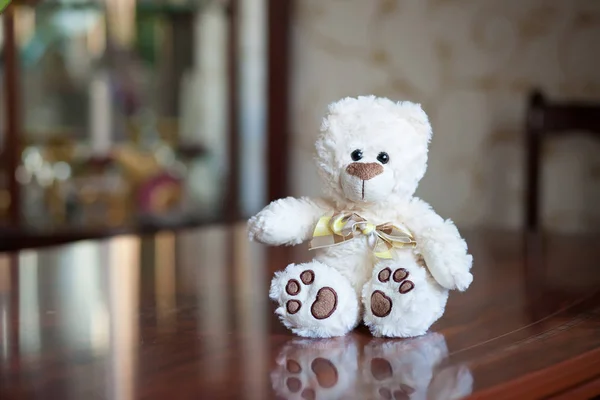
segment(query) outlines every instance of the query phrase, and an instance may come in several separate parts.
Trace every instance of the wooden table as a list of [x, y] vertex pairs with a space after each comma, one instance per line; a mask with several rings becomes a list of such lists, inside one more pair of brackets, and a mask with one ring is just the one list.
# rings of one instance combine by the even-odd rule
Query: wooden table
[[373, 339], [363, 326], [346, 337], [327, 340], [306, 340], [292, 336], [275, 318], [267, 294], [271, 273], [293, 261], [301, 261], [311, 257], [305, 247], [271, 250], [247, 241], [243, 224], [208, 227], [142, 237], [133, 235], [0, 255], [0, 399], [219, 399], [320, 398], [371, 399], [445, 399], [455, 397], [526, 399], [531, 398], [589, 398], [600, 393], [600, 237], [548, 237], [543, 250], [528, 247], [525, 253], [523, 236], [504, 232], [472, 232], [466, 236], [475, 258], [475, 284], [464, 294], [452, 293], [445, 316], [423, 337], [410, 340]]

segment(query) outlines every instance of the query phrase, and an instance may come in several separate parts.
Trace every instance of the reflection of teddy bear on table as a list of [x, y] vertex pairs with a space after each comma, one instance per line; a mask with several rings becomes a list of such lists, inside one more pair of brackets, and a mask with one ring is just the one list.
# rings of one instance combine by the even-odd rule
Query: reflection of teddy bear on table
[[273, 388], [278, 398], [293, 399], [336, 399], [341, 398], [354, 399], [457, 399], [467, 396], [472, 392], [473, 378], [468, 368], [460, 365], [450, 365], [444, 368], [440, 368], [449, 353], [443, 335], [434, 333], [414, 339], [394, 340], [374, 339], [365, 346], [361, 355], [355, 337], [345, 337], [320, 340], [294, 339], [284, 346], [277, 359], [277, 365], [271, 374]]
[[288, 342], [281, 351], [277, 359], [277, 367], [271, 372], [271, 379], [273, 388], [277, 395], [288, 400], [297, 399], [309, 400], [314, 399], [328, 399], [351, 398], [355, 397], [354, 387], [358, 376], [357, 368], [358, 350], [355, 340], [350, 337], [342, 337], [321, 340], [297, 339]]
[[408, 102], [395, 103], [389, 100], [371, 97], [345, 98], [331, 105], [322, 125], [321, 134], [316, 144], [318, 169], [324, 183], [325, 197], [321, 199], [287, 198], [273, 202], [249, 221], [249, 238], [271, 245], [297, 245], [309, 239], [311, 248], [316, 250], [315, 259], [309, 263], [289, 266], [283, 271], [276, 274], [271, 284], [270, 297], [278, 303], [277, 313], [284, 324], [298, 335], [308, 337], [329, 337], [343, 335], [355, 328], [362, 318], [375, 336], [410, 337], [421, 335], [443, 314], [449, 289], [466, 290], [473, 278], [470, 272], [472, 261], [465, 243], [453, 223], [438, 216], [427, 203], [413, 196], [419, 182], [426, 170], [428, 147], [432, 132], [427, 116], [419, 105]]
[[473, 377], [466, 366], [449, 366], [440, 370], [439, 366], [447, 358], [448, 352], [444, 336], [436, 333], [432, 333], [425, 336], [404, 340], [396, 340], [374, 339], [365, 347], [362, 372], [365, 385], [370, 391], [362, 398], [385, 399], [423, 399], [442, 400], [463, 398], [472, 392]]

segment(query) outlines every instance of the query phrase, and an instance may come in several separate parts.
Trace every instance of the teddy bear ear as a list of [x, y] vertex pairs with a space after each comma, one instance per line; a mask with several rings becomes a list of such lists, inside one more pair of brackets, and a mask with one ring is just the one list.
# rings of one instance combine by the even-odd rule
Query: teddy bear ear
[[400, 117], [409, 121], [419, 133], [424, 135], [428, 142], [431, 138], [432, 134], [432, 128], [428, 116], [422, 108], [421, 104], [408, 101], [399, 101], [396, 105]]

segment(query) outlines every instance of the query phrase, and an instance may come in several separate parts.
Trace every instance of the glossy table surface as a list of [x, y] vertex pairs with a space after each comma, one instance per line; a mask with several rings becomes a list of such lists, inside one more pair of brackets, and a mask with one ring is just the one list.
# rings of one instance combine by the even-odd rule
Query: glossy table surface
[[277, 321], [267, 295], [271, 274], [291, 263], [311, 258], [306, 247], [271, 249], [247, 241], [243, 224], [214, 226], [147, 236], [123, 236], [110, 239], [85, 241], [57, 247], [0, 254], [0, 399], [222, 399], [314, 399], [441, 399], [467, 397], [480, 398], [590, 398], [600, 390], [600, 237], [549, 237], [543, 242], [507, 232], [466, 232], [466, 236], [475, 260], [473, 285], [466, 293], [451, 293], [447, 311], [426, 336], [407, 340], [376, 339], [362, 326], [346, 337], [324, 340], [308, 340], [295, 337]]

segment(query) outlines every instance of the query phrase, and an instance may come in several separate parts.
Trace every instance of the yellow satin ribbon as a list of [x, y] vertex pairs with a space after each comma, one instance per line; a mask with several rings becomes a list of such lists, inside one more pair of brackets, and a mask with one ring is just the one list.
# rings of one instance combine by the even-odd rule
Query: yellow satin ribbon
[[320, 218], [313, 233], [313, 237], [309, 244], [310, 250], [335, 246], [349, 240], [351, 240], [363, 235], [367, 237], [367, 241], [377, 258], [384, 259], [392, 259], [392, 249], [407, 248], [414, 248], [417, 244], [411, 232], [405, 227], [388, 223], [377, 225], [371, 223], [355, 213], [339, 213], [332, 216], [324, 216]]

